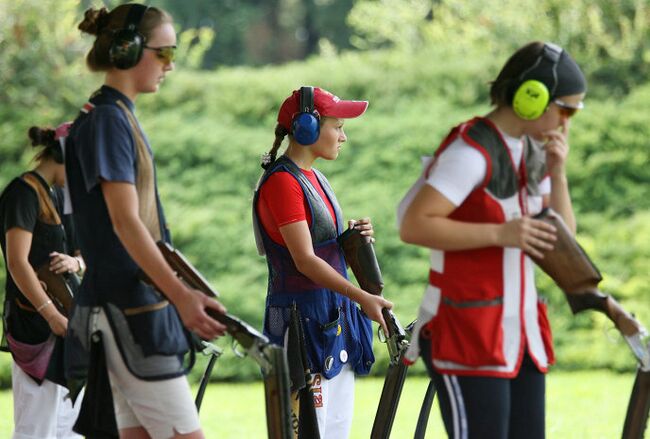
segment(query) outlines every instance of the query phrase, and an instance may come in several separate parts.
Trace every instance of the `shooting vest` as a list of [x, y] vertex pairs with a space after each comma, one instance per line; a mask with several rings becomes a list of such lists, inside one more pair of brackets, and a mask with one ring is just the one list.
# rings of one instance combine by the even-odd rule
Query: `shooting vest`
[[[104, 302], [103, 306], [120, 347], [120, 352], [129, 371], [142, 380], [162, 380], [184, 375], [192, 366], [195, 359], [192, 353], [188, 369], [183, 363], [183, 355], [190, 350], [189, 341], [177, 312], [159, 292], [139, 279], [137, 275], [123, 268], [123, 284], [130, 288], [129, 303]], [[138, 197], [138, 215], [153, 239], [171, 242], [166, 226], [163, 212], [156, 193], [155, 169], [152, 155], [145, 136], [131, 110], [121, 99], [101, 97], [101, 92], [95, 94], [83, 108], [72, 129], [72, 138], [78, 141], [76, 137], [78, 126], [84, 123], [91, 123], [85, 120], [95, 109], [97, 105], [116, 105], [124, 114], [133, 136], [137, 169], [135, 187]], [[69, 378], [85, 378], [89, 360], [90, 344], [88, 328], [93, 311], [92, 306], [77, 304], [70, 319], [66, 341], [66, 373]], [[83, 281], [93, 280], [95, 268], [90, 265]], [[66, 167], [81, 166], [77, 163], [71, 163], [67, 160]], [[74, 143], [69, 155], [75, 156]]]
[[[544, 304], [539, 301], [534, 283], [534, 265], [519, 247], [489, 247], [462, 251], [432, 251], [428, 286], [420, 310], [424, 325], [420, 334], [424, 342], [431, 343], [431, 355], [434, 367], [442, 373], [506, 377], [513, 377], [518, 373], [525, 346], [539, 369], [544, 372], [553, 358], [551, 335]], [[460, 138], [483, 155], [487, 163], [485, 180], [448, 217], [454, 220], [477, 223], [504, 223], [527, 214], [535, 215], [542, 209], [542, 197], [539, 190], [539, 184], [545, 174], [545, 154], [526, 137], [520, 166], [515, 167], [508, 146], [495, 126], [488, 119], [476, 118], [453, 129], [436, 153], [437, 158], [455, 139]], [[413, 349], [409, 354], [410, 361], [414, 361]], [[424, 172], [427, 177], [431, 166]]]
[[283, 155], [262, 175], [256, 191], [253, 206], [253, 219], [256, 235], [266, 254], [269, 276], [264, 324], [264, 332], [273, 343], [284, 346], [285, 336], [289, 323], [291, 306], [295, 303], [301, 316], [309, 367], [312, 373], [322, 373], [328, 380], [337, 375], [345, 364], [350, 364], [357, 374], [367, 374], [375, 360], [372, 351], [372, 327], [369, 319], [362, 314], [356, 303], [342, 295], [316, 284], [297, 269], [287, 248], [274, 242], [264, 230], [257, 217], [256, 209], [259, 199], [260, 188], [273, 173], [283, 171], [290, 173], [300, 184], [312, 216], [310, 231], [315, 254], [326, 262], [347, 279], [346, 262], [336, 240], [342, 232], [343, 217], [335, 195], [326, 178], [315, 169], [314, 172], [333, 208], [336, 216], [335, 225], [325, 203], [314, 186], [293, 162]]

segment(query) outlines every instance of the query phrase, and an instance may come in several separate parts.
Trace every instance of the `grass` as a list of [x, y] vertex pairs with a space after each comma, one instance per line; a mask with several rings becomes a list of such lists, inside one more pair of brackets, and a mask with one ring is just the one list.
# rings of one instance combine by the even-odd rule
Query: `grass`
[[[547, 384], [547, 438], [552, 439], [588, 438], [592, 439], [620, 437], [628, 401], [634, 378], [632, 374], [617, 374], [607, 371], [558, 372], [549, 373]], [[263, 388], [261, 382], [249, 383], [213, 383], [208, 387], [201, 410], [201, 421], [207, 438], [265, 438], [265, 430]], [[423, 377], [409, 377], [406, 382], [393, 428], [391, 437], [399, 439], [412, 437], [420, 407], [428, 381]], [[383, 381], [375, 378], [364, 378], [357, 381], [354, 421], [351, 438], [369, 438]], [[0, 397], [0, 438], [10, 437], [12, 430], [12, 400], [11, 391], [2, 391]], [[433, 406], [426, 437], [431, 439], [445, 437], [437, 405]]]

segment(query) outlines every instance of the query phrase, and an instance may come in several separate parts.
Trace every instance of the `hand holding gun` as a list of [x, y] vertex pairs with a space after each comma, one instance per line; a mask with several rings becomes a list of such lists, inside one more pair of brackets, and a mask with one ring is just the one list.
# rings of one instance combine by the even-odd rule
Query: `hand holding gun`
[[66, 317], [69, 317], [73, 304], [73, 297], [75, 292], [79, 285], [79, 280], [75, 274], [68, 274], [66, 273], [58, 274], [50, 270], [50, 263], [48, 262], [39, 267], [36, 271], [38, 279], [45, 285], [44, 290], [52, 301], [58, 311]]
[[539, 258], [529, 255], [557, 284], [564, 292], [574, 314], [587, 309], [595, 309], [605, 314], [622, 334], [638, 361], [638, 370], [628, 408], [622, 436], [625, 439], [642, 439], [644, 434], [650, 410], [650, 340], [647, 340], [647, 331], [634, 317], [623, 309], [611, 296], [603, 294], [597, 287], [602, 278], [601, 274], [585, 252], [575, 240], [568, 228], [559, 215], [550, 209], [544, 209], [536, 218], [553, 225], [557, 231], [557, 240], [553, 249], [543, 252], [543, 257]]
[[[281, 347], [271, 344], [267, 337], [242, 320], [228, 313], [222, 313], [207, 307], [206, 312], [214, 319], [224, 324], [231, 335], [250, 357], [258, 363], [261, 369], [265, 384], [266, 406], [268, 437], [274, 439], [291, 439], [290, 412], [290, 398], [288, 369], [286, 355]], [[184, 282], [208, 296], [216, 298], [220, 295], [213, 289], [197, 269], [177, 250], [165, 242], [159, 241], [157, 245], [164, 257], [171, 267]]]
[[[398, 406], [407, 372], [407, 367], [402, 361], [402, 356], [408, 347], [411, 330], [414, 322], [404, 329], [398, 319], [390, 309], [383, 308], [382, 312], [389, 334], [379, 335], [380, 340], [386, 343], [388, 349], [390, 361], [371, 433], [371, 439], [389, 439]], [[373, 245], [374, 239], [370, 236], [364, 235], [352, 224], [350, 228], [340, 235], [337, 240], [344, 253], [345, 259], [352, 270], [361, 288], [374, 295], [382, 295], [383, 281]], [[379, 327], [379, 334], [383, 333], [383, 329]]]
[[[384, 285], [373, 244], [373, 237], [361, 234], [358, 229], [351, 227], [340, 235], [337, 240], [345, 255], [345, 259], [362, 289], [374, 295], [381, 296]], [[383, 308], [382, 313], [389, 333], [379, 337], [381, 341], [386, 343], [388, 348], [391, 365], [397, 364], [401, 354], [408, 346], [408, 335], [394, 313], [389, 308]], [[380, 329], [380, 335], [384, 332]]]
[[641, 369], [650, 370], [650, 352], [642, 340], [648, 335], [646, 329], [630, 314], [623, 309], [618, 302], [608, 295], [603, 294], [597, 287], [602, 278], [601, 274], [585, 252], [576, 241], [560, 216], [551, 209], [545, 209], [534, 218], [547, 222], [557, 229], [557, 240], [552, 250], [543, 251], [543, 258], [531, 257], [556, 283], [564, 292], [574, 314], [587, 309], [594, 309], [605, 314], [622, 334], [639, 362]]

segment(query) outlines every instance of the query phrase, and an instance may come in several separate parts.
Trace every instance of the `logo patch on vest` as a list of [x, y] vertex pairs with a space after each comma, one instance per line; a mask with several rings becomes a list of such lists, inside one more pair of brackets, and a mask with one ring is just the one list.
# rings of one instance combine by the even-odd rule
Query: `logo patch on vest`
[[325, 371], [327, 371], [331, 370], [334, 361], [333, 356], [328, 356], [325, 360], [325, 365], [324, 363]]

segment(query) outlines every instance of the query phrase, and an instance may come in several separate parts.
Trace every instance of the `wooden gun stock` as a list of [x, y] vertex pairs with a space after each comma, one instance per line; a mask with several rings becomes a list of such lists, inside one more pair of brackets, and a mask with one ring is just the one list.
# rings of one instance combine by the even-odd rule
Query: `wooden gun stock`
[[266, 356], [274, 368], [273, 373], [268, 373], [264, 374], [264, 381], [267, 425], [268, 439], [292, 439], [291, 414], [290, 386], [287, 359], [285, 352], [281, 347], [270, 344], [264, 348]]
[[[78, 279], [73, 278], [67, 279], [64, 274], [58, 274], [50, 270], [49, 265], [49, 261], [39, 267], [36, 271], [37, 276], [46, 286], [45, 291], [56, 307], [61, 313], [67, 317], [69, 316], [73, 305], [73, 299], [74, 293], [73, 288], [77, 288], [79, 283]], [[67, 276], [77, 276], [72, 273]], [[72, 286], [68, 282], [72, 284]]]
[[556, 228], [556, 241], [553, 250], [543, 251], [543, 258], [537, 258], [530, 255], [537, 265], [550, 276], [563, 291], [574, 314], [587, 309], [594, 309], [602, 312], [609, 317], [622, 334], [629, 337], [645, 331], [641, 324], [628, 313], [610, 296], [604, 294], [598, 290], [598, 285], [602, 278], [600, 273], [587, 254], [577, 242], [560, 216], [550, 209], [545, 209], [534, 218], [552, 225]]

